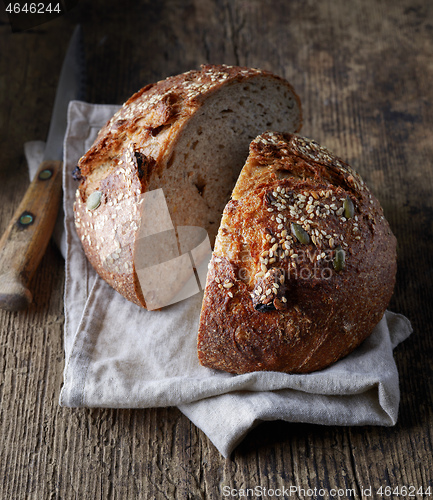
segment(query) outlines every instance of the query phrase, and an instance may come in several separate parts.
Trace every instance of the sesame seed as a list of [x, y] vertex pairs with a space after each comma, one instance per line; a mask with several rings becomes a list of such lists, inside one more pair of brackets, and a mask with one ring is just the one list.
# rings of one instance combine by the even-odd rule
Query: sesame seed
[[268, 296], [272, 293], [271, 290], [272, 289], [267, 289], [266, 292], [266, 296]]
[[287, 299], [285, 297], [281, 297], [281, 301], [285, 303], [287, 303]]
[[269, 212], [273, 212], [274, 211], [273, 208], [268, 208], [267, 211]]
[[228, 294], [230, 298], [233, 298], [233, 293], [229, 291]]
[[225, 283], [223, 284], [224, 288], [228, 289], [232, 287], [233, 285], [233, 283]]

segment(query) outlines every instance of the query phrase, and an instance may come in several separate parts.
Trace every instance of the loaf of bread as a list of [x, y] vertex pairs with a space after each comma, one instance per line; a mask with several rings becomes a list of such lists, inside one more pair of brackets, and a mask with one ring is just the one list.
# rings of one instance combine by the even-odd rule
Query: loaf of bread
[[162, 188], [174, 226], [197, 226], [206, 230], [212, 242], [218, 230], [222, 212], [248, 154], [248, 145], [255, 136], [267, 129], [274, 129], [295, 132], [301, 128], [301, 112], [299, 99], [287, 81], [268, 72], [248, 68], [207, 65], [196, 71], [191, 71], [147, 86], [131, 97], [100, 131], [94, 144], [80, 160], [73, 176], [80, 181], [74, 206], [76, 228], [87, 258], [101, 277], [126, 298], [146, 308], [146, 291], [141, 289], [135, 266], [135, 244], [140, 224], [139, 202], [141, 194]]
[[248, 158], [223, 214], [209, 270], [199, 326], [198, 345], [199, 360], [204, 366], [237, 374], [259, 370], [305, 373], [324, 368], [353, 351], [371, 332], [382, 317], [392, 295], [396, 271], [396, 242], [377, 199], [373, 196], [358, 174], [343, 161], [312, 140], [287, 133], [266, 132], [252, 141]]

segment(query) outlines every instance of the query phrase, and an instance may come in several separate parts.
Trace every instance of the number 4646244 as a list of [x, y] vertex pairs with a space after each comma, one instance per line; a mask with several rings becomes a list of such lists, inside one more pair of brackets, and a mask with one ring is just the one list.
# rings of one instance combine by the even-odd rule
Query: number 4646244
[[411, 497], [424, 496], [424, 498], [433, 494], [431, 486], [426, 488], [420, 487], [418, 488], [414, 486], [396, 486], [398, 487], [384, 486], [386, 487], [381, 486], [376, 492], [377, 495], [383, 497], [396, 496], [407, 497]]
[[6, 12], [13, 14], [28, 13], [33, 14], [56, 13], [60, 14], [62, 12], [61, 10], [60, 3], [54, 4], [49, 3], [47, 4], [41, 2], [37, 3], [25, 3], [22, 5], [19, 3], [9, 3], [6, 8]]

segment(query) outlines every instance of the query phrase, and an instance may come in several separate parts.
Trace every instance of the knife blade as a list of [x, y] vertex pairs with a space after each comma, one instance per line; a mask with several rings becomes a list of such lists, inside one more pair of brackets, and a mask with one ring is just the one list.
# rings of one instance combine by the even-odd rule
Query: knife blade
[[83, 50], [81, 29], [79, 24], [74, 30], [62, 65], [54, 103], [44, 156], [34, 179], [31, 183], [0, 240], [0, 308], [8, 310], [23, 310], [32, 302], [32, 294], [28, 288], [29, 283], [37, 268], [44, 254], [53, 231], [61, 200], [62, 193], [61, 189], [63, 141], [67, 124], [67, 110], [70, 100], [82, 98], [83, 90]]

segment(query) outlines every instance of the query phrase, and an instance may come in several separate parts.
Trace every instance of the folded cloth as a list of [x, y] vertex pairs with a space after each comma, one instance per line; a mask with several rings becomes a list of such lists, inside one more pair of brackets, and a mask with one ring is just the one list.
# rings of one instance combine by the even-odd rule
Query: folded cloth
[[145, 408], [149, 407], [176, 406], [197, 426], [205, 432], [223, 456], [227, 457], [253, 427], [263, 421], [279, 420], [330, 425], [394, 425], [397, 420], [399, 401], [398, 373], [393, 357], [392, 350], [412, 333], [411, 325], [405, 317], [388, 311], [369, 338], [350, 355], [324, 370], [304, 375], [294, 375], [272, 372], [261, 372], [233, 375], [202, 367], [197, 361], [196, 342], [202, 293], [158, 311], [147, 311], [126, 300], [100, 279], [86, 259], [74, 227], [73, 205], [77, 184], [70, 175], [80, 157], [91, 145], [99, 129], [119, 107], [72, 101], [68, 111], [68, 126], [64, 146], [64, 174], [63, 179], [66, 247], [65, 326], [65, 356], [64, 383], [60, 396], [60, 405], [71, 407]]

